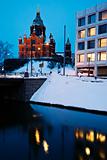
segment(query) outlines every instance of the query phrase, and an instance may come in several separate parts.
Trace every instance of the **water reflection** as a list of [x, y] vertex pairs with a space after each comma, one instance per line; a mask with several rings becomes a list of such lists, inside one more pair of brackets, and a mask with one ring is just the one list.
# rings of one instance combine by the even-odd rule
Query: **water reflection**
[[107, 117], [98, 115], [79, 112], [49, 107], [45, 107], [37, 105], [31, 105], [31, 106], [24, 104], [15, 104], [7, 103], [2, 105], [0, 115], [0, 160], [5, 160], [9, 159], [14, 160], [55, 160], [107, 160], [107, 128], [102, 125], [106, 126], [107, 121]]
[[99, 132], [95, 130], [88, 130], [78, 129], [78, 127], [75, 131], [75, 139], [76, 149], [75, 147], [76, 153], [76, 159], [80, 160], [85, 159], [99, 160], [103, 159], [101, 160], [106, 160], [107, 158], [107, 142], [106, 137], [107, 139], [107, 134]]
[[[38, 159], [41, 159], [41, 157], [45, 157], [46, 159], [59, 160], [70, 160], [68, 159], [77, 160], [107, 160], [107, 131], [101, 125], [100, 127], [98, 121], [102, 122], [106, 120], [107, 123], [107, 117], [93, 114], [82, 113], [78, 113], [73, 111], [69, 111], [52, 108], [49, 109], [48, 107], [42, 108], [40, 106], [36, 106], [36, 109], [33, 105], [33, 110], [40, 112], [43, 116], [43, 126], [40, 127], [42, 128], [37, 128], [34, 130], [32, 130], [32, 136], [34, 131], [35, 135], [35, 140], [34, 146], [38, 146], [39, 147], [38, 154]], [[78, 114], [83, 116], [85, 120], [84, 123], [80, 121], [79, 125], [76, 120]], [[93, 116], [97, 120], [93, 128], [93, 123], [91, 128], [90, 120]], [[72, 114], [74, 115], [75, 113], [75, 117], [76, 118], [72, 119]], [[67, 118], [71, 118], [70, 119], [66, 122]], [[49, 155], [46, 158], [45, 154]], [[85, 117], [87, 114], [87, 118]], [[78, 119], [79, 121], [79, 116]], [[94, 118], [93, 121], [94, 123]]]

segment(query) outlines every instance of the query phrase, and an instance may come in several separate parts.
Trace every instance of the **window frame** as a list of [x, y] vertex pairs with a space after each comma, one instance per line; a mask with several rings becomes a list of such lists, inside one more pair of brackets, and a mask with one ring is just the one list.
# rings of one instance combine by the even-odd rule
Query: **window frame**
[[[85, 49], [85, 41], [81, 41], [83, 42], [78, 42], [78, 50], [83, 50]], [[82, 49], [80, 49], [81, 47], [79, 49], [79, 44], [83, 44], [83, 45]]]
[[[87, 41], [87, 49], [94, 49], [95, 47], [95, 40], [96, 39]], [[94, 43], [94, 47], [89, 47], [92, 45], [88, 43], [93, 41]]]
[[[92, 13], [94, 14], [88, 15], [88, 24], [92, 24], [96, 22], [96, 13]], [[95, 16], [95, 19], [94, 20], [90, 18]]]
[[[83, 54], [78, 54], [77, 57], [77, 62], [79, 63], [83, 63], [85, 59], [85, 55]], [[82, 58], [81, 58], [83, 55], [83, 60], [81, 61]]]
[[[93, 52], [91, 53], [87, 53], [87, 62], [88, 62], [88, 58], [89, 58], [90, 58], [90, 62], [94, 62], [95, 60], [95, 53]], [[90, 57], [88, 57], [89, 54], [90, 55], [91, 55]], [[92, 56], [93, 54], [94, 55], [94, 59], [93, 56]]]
[[[105, 51], [101, 51], [103, 52], [98, 52], [97, 56], [97, 60], [100, 61], [106, 61], [107, 59], [107, 52]], [[106, 58], [104, 59], [102, 58], [102, 54], [103, 56], [105, 52], [105, 54]]]
[[[86, 30], [86, 29], [81, 29], [83, 30], [79, 30], [78, 33], [78, 38], [81, 38], [79, 39], [84, 38], [86, 37]], [[85, 32], [84, 34], [83, 32], [84, 36], [82, 38], [81, 34], [84, 30]]]
[[[96, 35], [96, 27], [90, 27], [92, 28], [88, 28], [88, 35], [86, 36], [91, 37]], [[95, 34], [93, 35], [90, 34], [90, 30], [92, 29], [95, 29]]]
[[[86, 17], [81, 17], [81, 18], [78, 18], [78, 27], [84, 26], [86, 24]], [[83, 20], [83, 22], [82, 21]], [[82, 23], [84, 23], [82, 24]]]
[[[107, 36], [106, 38], [102, 38], [98, 39], [98, 47], [101, 48], [107, 47]], [[100, 41], [103, 40], [106, 39], [106, 45], [104, 45], [102, 44], [105, 43]]]

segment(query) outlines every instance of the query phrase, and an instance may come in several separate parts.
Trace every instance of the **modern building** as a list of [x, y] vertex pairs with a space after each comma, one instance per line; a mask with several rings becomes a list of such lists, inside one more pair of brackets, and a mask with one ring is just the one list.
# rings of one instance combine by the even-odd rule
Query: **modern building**
[[86, 72], [90, 74], [91, 72], [94, 76], [101, 75], [107, 75], [107, 2], [105, 2], [94, 7], [81, 11], [77, 12], [76, 19], [76, 36], [75, 53], [75, 57], [76, 73], [81, 72]]
[[46, 42], [46, 33], [45, 35], [46, 28], [43, 23], [43, 21], [40, 16], [40, 12], [39, 11], [36, 13], [36, 17], [33, 21], [33, 23], [30, 28], [30, 35], [28, 38], [25, 34], [23, 38], [20, 37], [19, 40], [19, 57], [22, 58], [28, 58], [33, 57], [31, 58], [35, 57], [33, 58], [42, 57], [50, 57], [55, 54], [55, 41], [53, 37], [52, 33], [50, 33], [49, 40], [49, 42]]

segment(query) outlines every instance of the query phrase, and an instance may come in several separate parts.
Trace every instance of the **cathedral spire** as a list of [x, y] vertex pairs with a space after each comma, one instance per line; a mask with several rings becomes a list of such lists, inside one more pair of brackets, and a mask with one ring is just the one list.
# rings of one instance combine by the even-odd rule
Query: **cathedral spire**
[[37, 6], [36, 15], [40, 16], [40, 8], [41, 7]]

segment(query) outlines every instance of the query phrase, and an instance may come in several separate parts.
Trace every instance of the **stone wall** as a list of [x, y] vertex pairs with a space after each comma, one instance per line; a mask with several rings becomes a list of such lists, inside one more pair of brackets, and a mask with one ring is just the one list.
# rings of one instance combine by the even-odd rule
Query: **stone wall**
[[12, 100], [19, 101], [28, 102], [33, 94], [37, 91], [46, 80], [46, 78], [36, 78], [38, 79], [30, 78], [24, 78], [20, 79], [10, 78], [0, 78], [0, 100]]

